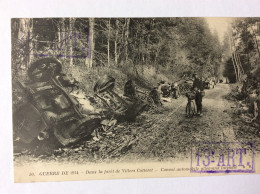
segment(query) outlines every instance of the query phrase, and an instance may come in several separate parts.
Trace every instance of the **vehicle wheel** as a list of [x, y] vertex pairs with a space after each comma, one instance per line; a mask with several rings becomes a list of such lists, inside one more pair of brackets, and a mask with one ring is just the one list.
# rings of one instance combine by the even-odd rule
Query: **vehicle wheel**
[[43, 58], [31, 64], [30, 68], [28, 70], [28, 75], [31, 80], [36, 81], [46, 81], [50, 79], [51, 77], [56, 76], [61, 73], [62, 69], [62, 67], [61, 62], [54, 58]]
[[111, 90], [114, 88], [115, 84], [115, 79], [112, 77], [108, 75], [106, 75], [104, 76], [96, 82], [96, 83], [94, 87], [94, 89], [93, 87], [95, 93], [102, 93], [106, 91]]

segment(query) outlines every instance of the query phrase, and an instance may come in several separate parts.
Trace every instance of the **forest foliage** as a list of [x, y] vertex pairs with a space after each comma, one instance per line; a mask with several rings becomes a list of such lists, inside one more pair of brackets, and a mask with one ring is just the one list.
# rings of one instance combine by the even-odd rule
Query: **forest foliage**
[[223, 47], [224, 49], [226, 66], [225, 67], [224, 76], [228, 77], [231, 82], [236, 82], [236, 81], [240, 82], [244, 81], [245, 77], [250, 76], [259, 68], [260, 64], [259, 40], [260, 30], [260, 18], [236, 18], [232, 23], [229, 29], [226, 33], [224, 39], [224, 43]]
[[11, 19], [12, 25], [12, 63], [13, 73], [19, 72], [19, 69], [27, 69], [31, 63], [39, 58], [52, 56], [61, 60], [64, 66], [65, 71], [70, 71], [73, 75], [73, 70], [78, 68], [78, 75], [80, 70], [83, 71], [82, 77], [90, 71], [91, 79], [95, 79], [93, 76], [93, 70], [99, 76], [106, 71], [115, 70], [116, 74], [122, 74], [129, 78], [129, 76], [149, 82], [153, 84], [160, 79], [166, 79], [172, 81], [179, 79], [185, 76], [189, 76], [195, 72], [204, 77], [218, 76], [223, 52], [223, 48], [216, 33], [212, 32], [204, 18], [33, 18], [28, 18], [18, 19]]

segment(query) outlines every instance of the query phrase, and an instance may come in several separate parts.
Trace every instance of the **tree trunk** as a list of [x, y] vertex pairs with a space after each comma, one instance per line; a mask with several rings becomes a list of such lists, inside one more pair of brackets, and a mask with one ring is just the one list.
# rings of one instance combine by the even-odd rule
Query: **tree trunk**
[[65, 47], [63, 47], [66, 35], [65, 37], [65, 20], [63, 17], [61, 20], [60, 26], [59, 37], [58, 35], [59, 39], [59, 49], [62, 54], [64, 54], [63, 52], [63, 48]]
[[241, 62], [240, 55], [238, 53], [237, 56], [239, 64], [241, 71], [242, 74], [244, 74], [244, 70]]
[[[67, 56], [67, 35], [66, 31], [67, 29], [66, 30], [67, 27], [65, 22], [65, 18], [62, 18], [61, 25], [61, 40], [60, 49], [60, 53], [65, 56]], [[66, 57], [63, 57], [63, 61], [66, 65], [67, 63]]]
[[251, 25], [251, 30], [252, 30], [255, 42], [258, 53], [260, 59], [260, 53], [257, 39], [256, 35]]
[[12, 66], [12, 73], [16, 74], [19, 70], [19, 64], [22, 64], [21, 58], [17, 55], [18, 50], [16, 49], [19, 47], [15, 45], [19, 45], [19, 33], [20, 23], [20, 19], [13, 19], [15, 18], [11, 19], [11, 31], [12, 35], [11, 42], [12, 47], [11, 49], [12, 53], [11, 51], [12, 58], [11, 56]]
[[86, 58], [85, 63], [86, 64], [88, 68], [92, 68], [93, 64], [94, 52], [94, 18], [89, 18], [89, 27], [88, 44], [87, 54]]
[[125, 60], [127, 63], [128, 59], [128, 45], [129, 31], [130, 18], [126, 18], [125, 21], [126, 26], [125, 33]]
[[236, 81], [238, 81], [238, 77], [237, 73], [236, 66], [234, 58], [234, 55], [232, 53], [232, 61], [235, 73], [236, 79]]
[[234, 68], [236, 80], [236, 83], [238, 81], [238, 77], [236, 65], [233, 52], [232, 45], [233, 42], [231, 37], [232, 35], [229, 36], [230, 44], [230, 50], [232, 59], [232, 63]]
[[68, 30], [69, 36], [69, 49], [70, 55], [69, 53], [70, 63], [69, 62], [70, 66], [73, 66], [73, 40], [74, 36], [73, 31], [75, 19], [73, 18], [69, 18], [69, 32]]
[[151, 49], [150, 42], [150, 38], [151, 34], [149, 33], [148, 32], [147, 41], [147, 48], [148, 50], [146, 59], [146, 63], [149, 63], [149, 65], [151, 61], [150, 60], [150, 55]]
[[32, 41], [33, 37], [33, 19], [28, 19], [28, 61], [27, 66], [28, 68], [31, 63], [33, 58], [33, 39]]
[[240, 82], [241, 74], [240, 76], [241, 73], [238, 62], [238, 60], [236, 54], [237, 56], [236, 52], [234, 52], [234, 56], [235, 62], [237, 69], [237, 77], [239, 82]]
[[25, 48], [25, 52], [23, 53], [22, 60], [21, 68], [25, 69], [29, 68], [29, 66], [32, 60], [33, 50], [32, 51], [33, 47], [32, 39], [33, 35], [33, 19], [27, 18], [23, 18], [25, 19], [20, 19], [18, 36], [18, 40], [26, 45]]
[[110, 66], [110, 19], [108, 19], [108, 25], [107, 23], [108, 28], [108, 32], [107, 45], [107, 51], [108, 59], [107, 57], [108, 67]]
[[115, 36], [114, 49], [115, 64], [116, 65], [118, 65], [118, 56], [117, 47], [118, 33], [118, 21], [116, 18]]
[[238, 73], [239, 71], [239, 81], [241, 81], [241, 78], [243, 74], [243, 68], [241, 62], [239, 58], [239, 56], [236, 52], [235, 54], [236, 60], [237, 62], [237, 66], [239, 70]]
[[[240, 70], [236, 55], [235, 47], [235, 43], [234, 43], [232, 35], [230, 36], [231, 46], [232, 59], [236, 75], [236, 81], [239, 81], [240, 83]], [[232, 43], [234, 47], [234, 52], [232, 48], [232, 47]]]

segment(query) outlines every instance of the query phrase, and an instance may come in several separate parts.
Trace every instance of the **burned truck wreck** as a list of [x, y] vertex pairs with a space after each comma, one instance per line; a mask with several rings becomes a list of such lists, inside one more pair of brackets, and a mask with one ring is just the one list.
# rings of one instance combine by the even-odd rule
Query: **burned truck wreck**
[[96, 108], [88, 110], [80, 104], [77, 95], [73, 95], [67, 87], [73, 87], [74, 82], [66, 78], [66, 76], [62, 71], [62, 65], [60, 61], [54, 58], [43, 58], [31, 64], [27, 72], [27, 79], [23, 81], [17, 80], [13, 80], [13, 90], [20, 91], [18, 97], [14, 94], [13, 99], [19, 98], [17, 103], [13, 105], [13, 123], [14, 145], [14, 152], [19, 152], [23, 148], [33, 150], [38, 149], [42, 149], [49, 152], [53, 149], [60, 147], [69, 146], [78, 142], [83, 141], [92, 137], [92, 133], [98, 128], [102, 129], [102, 125], [106, 125], [106, 119], [115, 120], [119, 122], [124, 121], [134, 121], [136, 116], [144, 110], [146, 103], [138, 99], [131, 99], [123, 98], [113, 91], [115, 84], [115, 79], [109, 75], [105, 76], [96, 83], [94, 89], [95, 96], [87, 96], [84, 91], [80, 91], [84, 95], [84, 100]]

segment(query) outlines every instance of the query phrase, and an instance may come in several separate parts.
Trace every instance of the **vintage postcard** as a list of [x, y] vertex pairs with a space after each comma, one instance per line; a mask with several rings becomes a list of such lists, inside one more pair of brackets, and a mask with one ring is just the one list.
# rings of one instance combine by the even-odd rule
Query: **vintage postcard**
[[252, 174], [260, 172], [260, 111], [260, 18], [204, 18], [200, 17], [144, 18], [11, 18], [11, 40], [13, 138], [14, 182], [57, 181], [158, 177], [203, 176], [238, 174]]

